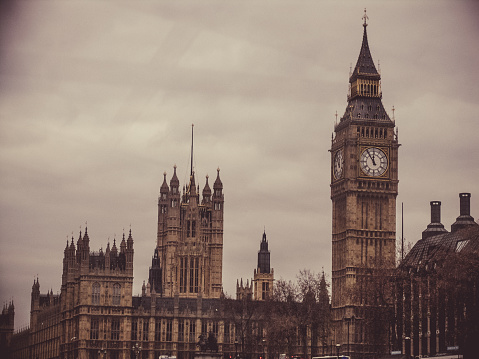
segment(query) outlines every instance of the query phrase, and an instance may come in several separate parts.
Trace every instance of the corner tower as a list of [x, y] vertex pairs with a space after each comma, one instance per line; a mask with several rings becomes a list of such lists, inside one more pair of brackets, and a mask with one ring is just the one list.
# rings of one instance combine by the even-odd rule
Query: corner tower
[[[180, 195], [179, 182], [176, 172], [176, 165], [168, 188], [165, 172], [158, 200], [158, 221], [157, 242], [154, 261], [156, 280], [150, 274], [150, 288], [155, 287], [155, 292], [161, 287], [161, 295], [168, 297], [176, 296], [190, 298], [201, 296], [205, 298], [219, 298], [222, 291], [223, 220], [224, 206], [223, 186], [218, 169], [212, 192], [208, 182], [208, 175], [200, 198], [200, 190], [196, 183], [193, 168], [193, 130], [192, 141], [191, 165], [189, 182]], [[161, 275], [161, 281], [157, 278]]]
[[396, 199], [398, 192], [398, 142], [394, 119], [390, 119], [382, 104], [381, 77], [373, 62], [368, 43], [367, 32], [367, 19], [366, 12], [364, 16], [362, 47], [354, 70], [350, 75], [349, 84], [348, 103], [344, 114], [335, 126], [331, 146], [332, 251], [332, 303], [335, 338], [335, 343], [341, 344], [341, 351], [348, 349], [352, 354], [364, 349], [365, 335], [360, 319], [364, 319], [360, 309], [369, 304], [363, 284], [369, 282], [375, 270], [385, 270], [395, 268], [396, 218]]
[[264, 231], [260, 245], [260, 249], [258, 252], [258, 258], [257, 269], [254, 270], [253, 288], [254, 292], [254, 300], [264, 300], [268, 299], [271, 295], [273, 291], [274, 273], [274, 269], [270, 268], [270, 252], [268, 249], [268, 242], [266, 238], [266, 233]]

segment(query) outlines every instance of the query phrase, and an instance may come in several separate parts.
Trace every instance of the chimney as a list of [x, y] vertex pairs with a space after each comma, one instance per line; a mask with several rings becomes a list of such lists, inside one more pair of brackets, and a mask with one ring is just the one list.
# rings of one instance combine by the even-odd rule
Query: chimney
[[470, 200], [471, 194], [469, 193], [461, 193], [459, 194], [460, 202], [460, 215], [463, 216], [470, 216]]
[[441, 201], [430, 201], [431, 213], [431, 223], [427, 227], [422, 233], [422, 239], [424, 239], [441, 234], [448, 233], [444, 226], [441, 222]]
[[474, 219], [470, 214], [470, 201], [471, 193], [459, 193], [460, 203], [460, 216], [456, 218], [456, 222], [451, 225], [451, 232], [454, 232], [465, 227], [473, 225], [478, 225], [474, 220]]
[[441, 221], [441, 211], [440, 213], [441, 206], [441, 202], [439, 201], [432, 201], [430, 202], [431, 210], [431, 223], [440, 223]]

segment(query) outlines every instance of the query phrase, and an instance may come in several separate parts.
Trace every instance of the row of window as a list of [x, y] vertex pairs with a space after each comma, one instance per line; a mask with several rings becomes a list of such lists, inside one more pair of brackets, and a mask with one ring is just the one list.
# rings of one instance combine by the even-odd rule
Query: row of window
[[[178, 200], [176, 199], [172, 199], [170, 202], [170, 207], [173, 208], [177, 207], [178, 205]], [[164, 214], [165, 213], [167, 213], [167, 205], [162, 204], [161, 206], [160, 204], [160, 212]], [[215, 203], [214, 209], [216, 210], [220, 210], [221, 208], [221, 203]]]
[[[362, 127], [358, 126], [357, 129], [357, 133], [358, 137], [374, 138], [378, 138], [387, 139], [388, 132], [387, 129], [370, 127]], [[361, 117], [361, 114], [358, 114], [358, 117]], [[367, 116], [366, 114], [366, 118], [368, 118]]]
[[[196, 320], [178, 320], [178, 342], [196, 342], [198, 339], [196, 331]], [[160, 319], [155, 321], [154, 341], [164, 341], [169, 342], [173, 341], [173, 319]], [[149, 341], [149, 321], [145, 319], [142, 323], [137, 319], [132, 319], [131, 336], [131, 340], [136, 341], [140, 340], [145, 341]], [[215, 321], [211, 323], [210, 330], [208, 330], [208, 321], [201, 321], [201, 333], [205, 335], [211, 331], [218, 339], [219, 331], [219, 322]], [[230, 323], [224, 323], [224, 343], [231, 343], [234, 339], [231, 334]], [[98, 324], [92, 318], [92, 327], [91, 334], [93, 331], [93, 326]], [[113, 333], [113, 321], [111, 322], [112, 328], [111, 333]], [[90, 339], [98, 339], [98, 337], [92, 338]]]
[[189, 258], [189, 262], [187, 257], [180, 257], [180, 293], [186, 293], [188, 288], [190, 293], [198, 293], [199, 291], [200, 276], [199, 265], [199, 258], [195, 257]]
[[[92, 284], [92, 305], [98, 305], [100, 304], [100, 300], [101, 286], [98, 282]], [[120, 284], [116, 283], [113, 286], [112, 301], [112, 305], [120, 305], [121, 299], [121, 288]]]
[[[105, 327], [105, 323], [102, 318], [92, 317], [90, 323], [90, 339], [93, 340], [103, 339], [103, 340], [107, 339], [107, 328]], [[110, 332], [109, 339], [114, 340], [120, 340], [120, 318], [112, 318], [110, 324]], [[102, 324], [102, 331], [104, 335], [103, 338], [100, 338], [100, 324]]]

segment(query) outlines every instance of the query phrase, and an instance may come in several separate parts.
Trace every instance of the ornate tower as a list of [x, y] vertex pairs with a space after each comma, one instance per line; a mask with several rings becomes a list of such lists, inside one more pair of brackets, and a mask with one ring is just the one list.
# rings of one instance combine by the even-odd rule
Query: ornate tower
[[254, 293], [254, 300], [266, 300], [272, 293], [273, 289], [274, 273], [274, 269], [270, 269], [270, 252], [268, 249], [268, 243], [266, 238], [266, 234], [264, 231], [258, 254], [258, 260], [257, 269], [254, 270], [254, 277], [253, 281]]
[[[184, 188], [180, 199], [179, 182], [176, 173], [176, 165], [168, 188], [165, 172], [158, 202], [158, 225], [156, 253], [157, 259], [156, 264], [161, 266], [162, 283], [155, 282], [156, 288], [161, 287], [163, 296], [171, 297], [177, 295], [181, 297], [190, 297], [219, 298], [222, 291], [223, 220], [223, 187], [218, 170], [212, 193], [208, 183], [208, 175], [202, 193], [202, 199], [200, 200], [200, 191], [195, 182], [195, 174], [191, 165], [189, 184]], [[193, 157], [193, 140], [192, 142], [192, 159]]]
[[331, 147], [332, 250], [332, 302], [335, 337], [335, 343], [340, 344], [342, 353], [363, 350], [359, 344], [366, 342], [361, 321], [363, 315], [359, 309], [367, 304], [367, 294], [363, 285], [371, 280], [376, 270], [384, 271], [395, 267], [396, 215], [396, 197], [398, 193], [398, 141], [394, 120], [390, 119], [382, 104], [381, 77], [375, 66], [370, 53], [367, 36], [367, 17], [365, 12], [364, 18], [362, 47], [354, 70], [350, 75], [349, 86], [348, 103], [344, 114], [335, 126]]

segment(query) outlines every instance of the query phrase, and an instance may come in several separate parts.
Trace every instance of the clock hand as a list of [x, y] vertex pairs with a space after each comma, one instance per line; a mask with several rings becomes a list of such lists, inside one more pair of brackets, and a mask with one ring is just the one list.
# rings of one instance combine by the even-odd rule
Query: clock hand
[[370, 151], [369, 153], [369, 148], [367, 151], [369, 155], [372, 160], [374, 166], [376, 166], [375, 160], [374, 157], [374, 151], [372, 157]]

